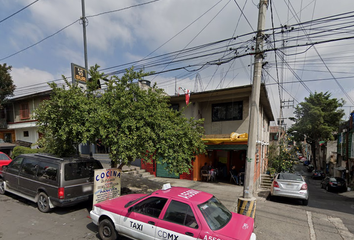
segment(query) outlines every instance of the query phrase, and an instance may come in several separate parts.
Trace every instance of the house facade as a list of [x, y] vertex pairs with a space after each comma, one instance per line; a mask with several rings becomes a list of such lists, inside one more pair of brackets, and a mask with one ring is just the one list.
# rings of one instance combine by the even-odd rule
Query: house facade
[[[171, 96], [170, 101], [173, 108], [177, 110], [184, 108], [186, 117], [192, 117], [196, 119], [204, 118], [204, 124], [205, 134], [203, 138], [207, 147], [207, 154], [197, 155], [193, 164], [193, 170], [189, 173], [178, 177], [198, 181], [202, 179], [201, 174], [201, 168], [205, 163], [212, 166], [217, 169], [219, 177], [225, 180], [229, 180], [231, 167], [235, 166], [238, 173], [245, 167], [247, 151], [249, 124], [250, 101], [252, 90], [252, 85], [248, 85], [238, 87], [194, 93], [190, 95], [189, 104], [187, 107], [185, 95], [175, 96]], [[257, 135], [257, 150], [255, 156], [255, 163], [254, 182], [259, 183], [261, 174], [265, 172], [267, 168], [268, 160], [267, 156], [270, 136], [270, 122], [274, 120], [265, 85], [261, 84], [260, 102], [258, 114]], [[162, 170], [158, 171], [162, 166], [157, 165], [151, 164], [142, 164], [142, 168], [157, 176], [169, 177]]]
[[351, 115], [350, 120], [340, 127], [338, 133], [337, 138], [337, 142], [336, 161], [330, 161], [330, 172], [333, 171], [333, 176], [345, 178], [349, 186], [350, 185], [354, 184], [354, 136], [353, 119], [353, 115]]
[[34, 114], [34, 111], [39, 105], [42, 101], [49, 98], [51, 91], [46, 91], [37, 93], [24, 96], [16, 97], [10, 99], [3, 109], [1, 109], [0, 120], [0, 138], [9, 143], [15, 143], [26, 146], [30, 146], [34, 143], [36, 143], [40, 136], [38, 132], [38, 128], [36, 125], [37, 121]]

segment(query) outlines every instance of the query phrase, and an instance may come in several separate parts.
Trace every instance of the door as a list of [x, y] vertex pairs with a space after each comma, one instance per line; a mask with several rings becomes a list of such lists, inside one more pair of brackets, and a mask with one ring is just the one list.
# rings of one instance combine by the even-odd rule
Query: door
[[33, 198], [36, 196], [39, 183], [37, 180], [38, 162], [36, 159], [29, 158], [25, 158], [23, 161], [22, 166], [19, 172], [19, 184], [18, 191], [24, 194]]
[[157, 163], [156, 166], [156, 176], [158, 177], [173, 178], [177, 178], [178, 180], [179, 176], [180, 175], [176, 175], [173, 173], [169, 173], [165, 168], [167, 167], [167, 163]]
[[198, 238], [200, 231], [200, 224], [198, 224], [198, 221], [192, 209], [188, 203], [180, 202], [181, 201], [172, 200], [169, 205], [164, 215], [163, 220], [160, 221], [156, 229], [155, 238], [157, 240], [170, 239], [189, 240], [193, 240]]
[[121, 223], [121, 233], [137, 239], [152, 240], [155, 238], [156, 227], [160, 220], [158, 219], [167, 201], [167, 198], [154, 197], [150, 197], [132, 206], [126, 216], [122, 216]]
[[3, 173], [6, 185], [6, 188], [10, 190], [14, 190], [17, 191], [18, 189], [19, 181], [19, 177], [18, 175], [22, 165], [23, 157], [17, 157], [16, 159], [11, 162]]

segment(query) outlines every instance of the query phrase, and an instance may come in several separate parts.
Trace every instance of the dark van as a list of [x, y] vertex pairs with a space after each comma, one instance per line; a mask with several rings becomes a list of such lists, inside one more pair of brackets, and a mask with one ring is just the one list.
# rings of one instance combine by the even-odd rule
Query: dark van
[[42, 212], [49, 212], [51, 208], [60, 207], [71, 206], [84, 201], [91, 199], [93, 194], [93, 184], [94, 170], [103, 168], [101, 163], [95, 159], [83, 158], [59, 158], [48, 155], [40, 154], [22, 154], [15, 158], [8, 166], [4, 166], [0, 176], [0, 194], [4, 194], [5, 192], [9, 192], [34, 202], [37, 203], [38, 209]]

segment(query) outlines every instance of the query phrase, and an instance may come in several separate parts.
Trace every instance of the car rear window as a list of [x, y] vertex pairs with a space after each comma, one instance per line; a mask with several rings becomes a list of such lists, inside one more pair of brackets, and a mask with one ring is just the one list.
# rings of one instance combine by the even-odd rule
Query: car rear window
[[302, 177], [299, 175], [287, 173], [280, 173], [278, 177], [278, 179], [291, 180], [299, 181], [303, 181]]
[[102, 165], [97, 161], [91, 161], [87, 162], [79, 162], [69, 163], [65, 164], [64, 168], [65, 174], [65, 180], [73, 180], [85, 178], [89, 178], [94, 176], [94, 170], [97, 169], [101, 169]]
[[214, 197], [211, 198], [211, 199], [206, 202], [199, 205], [198, 206], [202, 214], [209, 226], [211, 230], [217, 230], [223, 228], [230, 220], [232, 216], [231, 212], [220, 202]]

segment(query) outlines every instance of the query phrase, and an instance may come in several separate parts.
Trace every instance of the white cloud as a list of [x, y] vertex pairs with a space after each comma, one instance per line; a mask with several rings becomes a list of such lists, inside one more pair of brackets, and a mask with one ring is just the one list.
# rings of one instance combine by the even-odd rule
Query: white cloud
[[[96, 14], [124, 8], [146, 2], [148, 0], [85, 0], [85, 7], [88, 18], [87, 34], [88, 60], [90, 67], [96, 63], [103, 68], [116, 66], [141, 59], [159, 48], [159, 49], [149, 56], [154, 56], [231, 37], [236, 29], [235, 36], [249, 33], [256, 29], [258, 12], [257, 5], [259, 1], [199, 0], [165, 0], [98, 16], [89, 17]], [[70, 63], [84, 65], [82, 25], [77, 22], [63, 31], [32, 48], [3, 61], [13, 66], [12, 76], [18, 87], [33, 85], [60, 78], [61, 74], [70, 76]], [[0, 59], [39, 41], [80, 18], [82, 14], [81, 1], [63, 0], [53, 0], [49, 1], [39, 1], [0, 25], [0, 30], [3, 36], [0, 40]], [[352, 0], [333, 1], [323, 0], [319, 4], [312, 0], [302, 1], [273, 1], [273, 19], [275, 27], [286, 24], [294, 25], [299, 21], [310, 21], [314, 19], [346, 12], [352, 8]], [[219, 88], [222, 75], [228, 73], [222, 87], [249, 84], [252, 73], [250, 67], [250, 57], [242, 57], [228, 70], [230, 65], [212, 66], [200, 72], [204, 87], [209, 90]], [[354, 55], [351, 49], [352, 41], [317, 45], [317, 49], [328, 64], [335, 77], [349, 77], [354, 75], [350, 57]], [[299, 54], [292, 58], [287, 57], [290, 65], [302, 79], [307, 80], [330, 77], [313, 48], [304, 54]], [[177, 77], [177, 86], [193, 90], [195, 85], [196, 72], [176, 71], [148, 78], [155, 80], [171, 94], [175, 92], [175, 77]], [[284, 84], [284, 88], [300, 101], [309, 94], [294, 76], [288, 68], [284, 73], [284, 82], [295, 81], [296, 83]], [[312, 91], [330, 91], [334, 97], [346, 97], [334, 81], [305, 82]], [[34, 1], [31, 0], [2, 0], [0, 4], [3, 16], [7, 16]], [[279, 91], [277, 85], [273, 85], [269, 98], [272, 102], [274, 113], [279, 112]], [[268, 53], [265, 60], [270, 62], [270, 71], [273, 77], [277, 76], [274, 54]], [[353, 85], [351, 80], [339, 80], [350, 96], [354, 98]], [[267, 7], [266, 28], [272, 28], [271, 8]], [[253, 35], [242, 38], [242, 42], [250, 39]], [[284, 90], [284, 97], [287, 101], [290, 97]], [[239, 7], [243, 8], [245, 3], [244, 14], [240, 13]], [[307, 29], [308, 33], [315, 30], [315, 26]], [[163, 67], [148, 70], [161, 71]], [[268, 83], [274, 83], [274, 79], [268, 78]], [[346, 65], [344, 59], [348, 59]], [[192, 70], [197, 68], [187, 68]]]
[[35, 91], [39, 91], [47, 88], [47, 84], [44, 83], [54, 80], [54, 76], [51, 73], [35, 69], [31, 69], [27, 67], [24, 68], [12, 68], [12, 70], [10, 73], [12, 77], [13, 81], [16, 86], [15, 95], [17, 91], [17, 93], [21, 93], [21, 95], [24, 93], [28, 93], [34, 90]]

